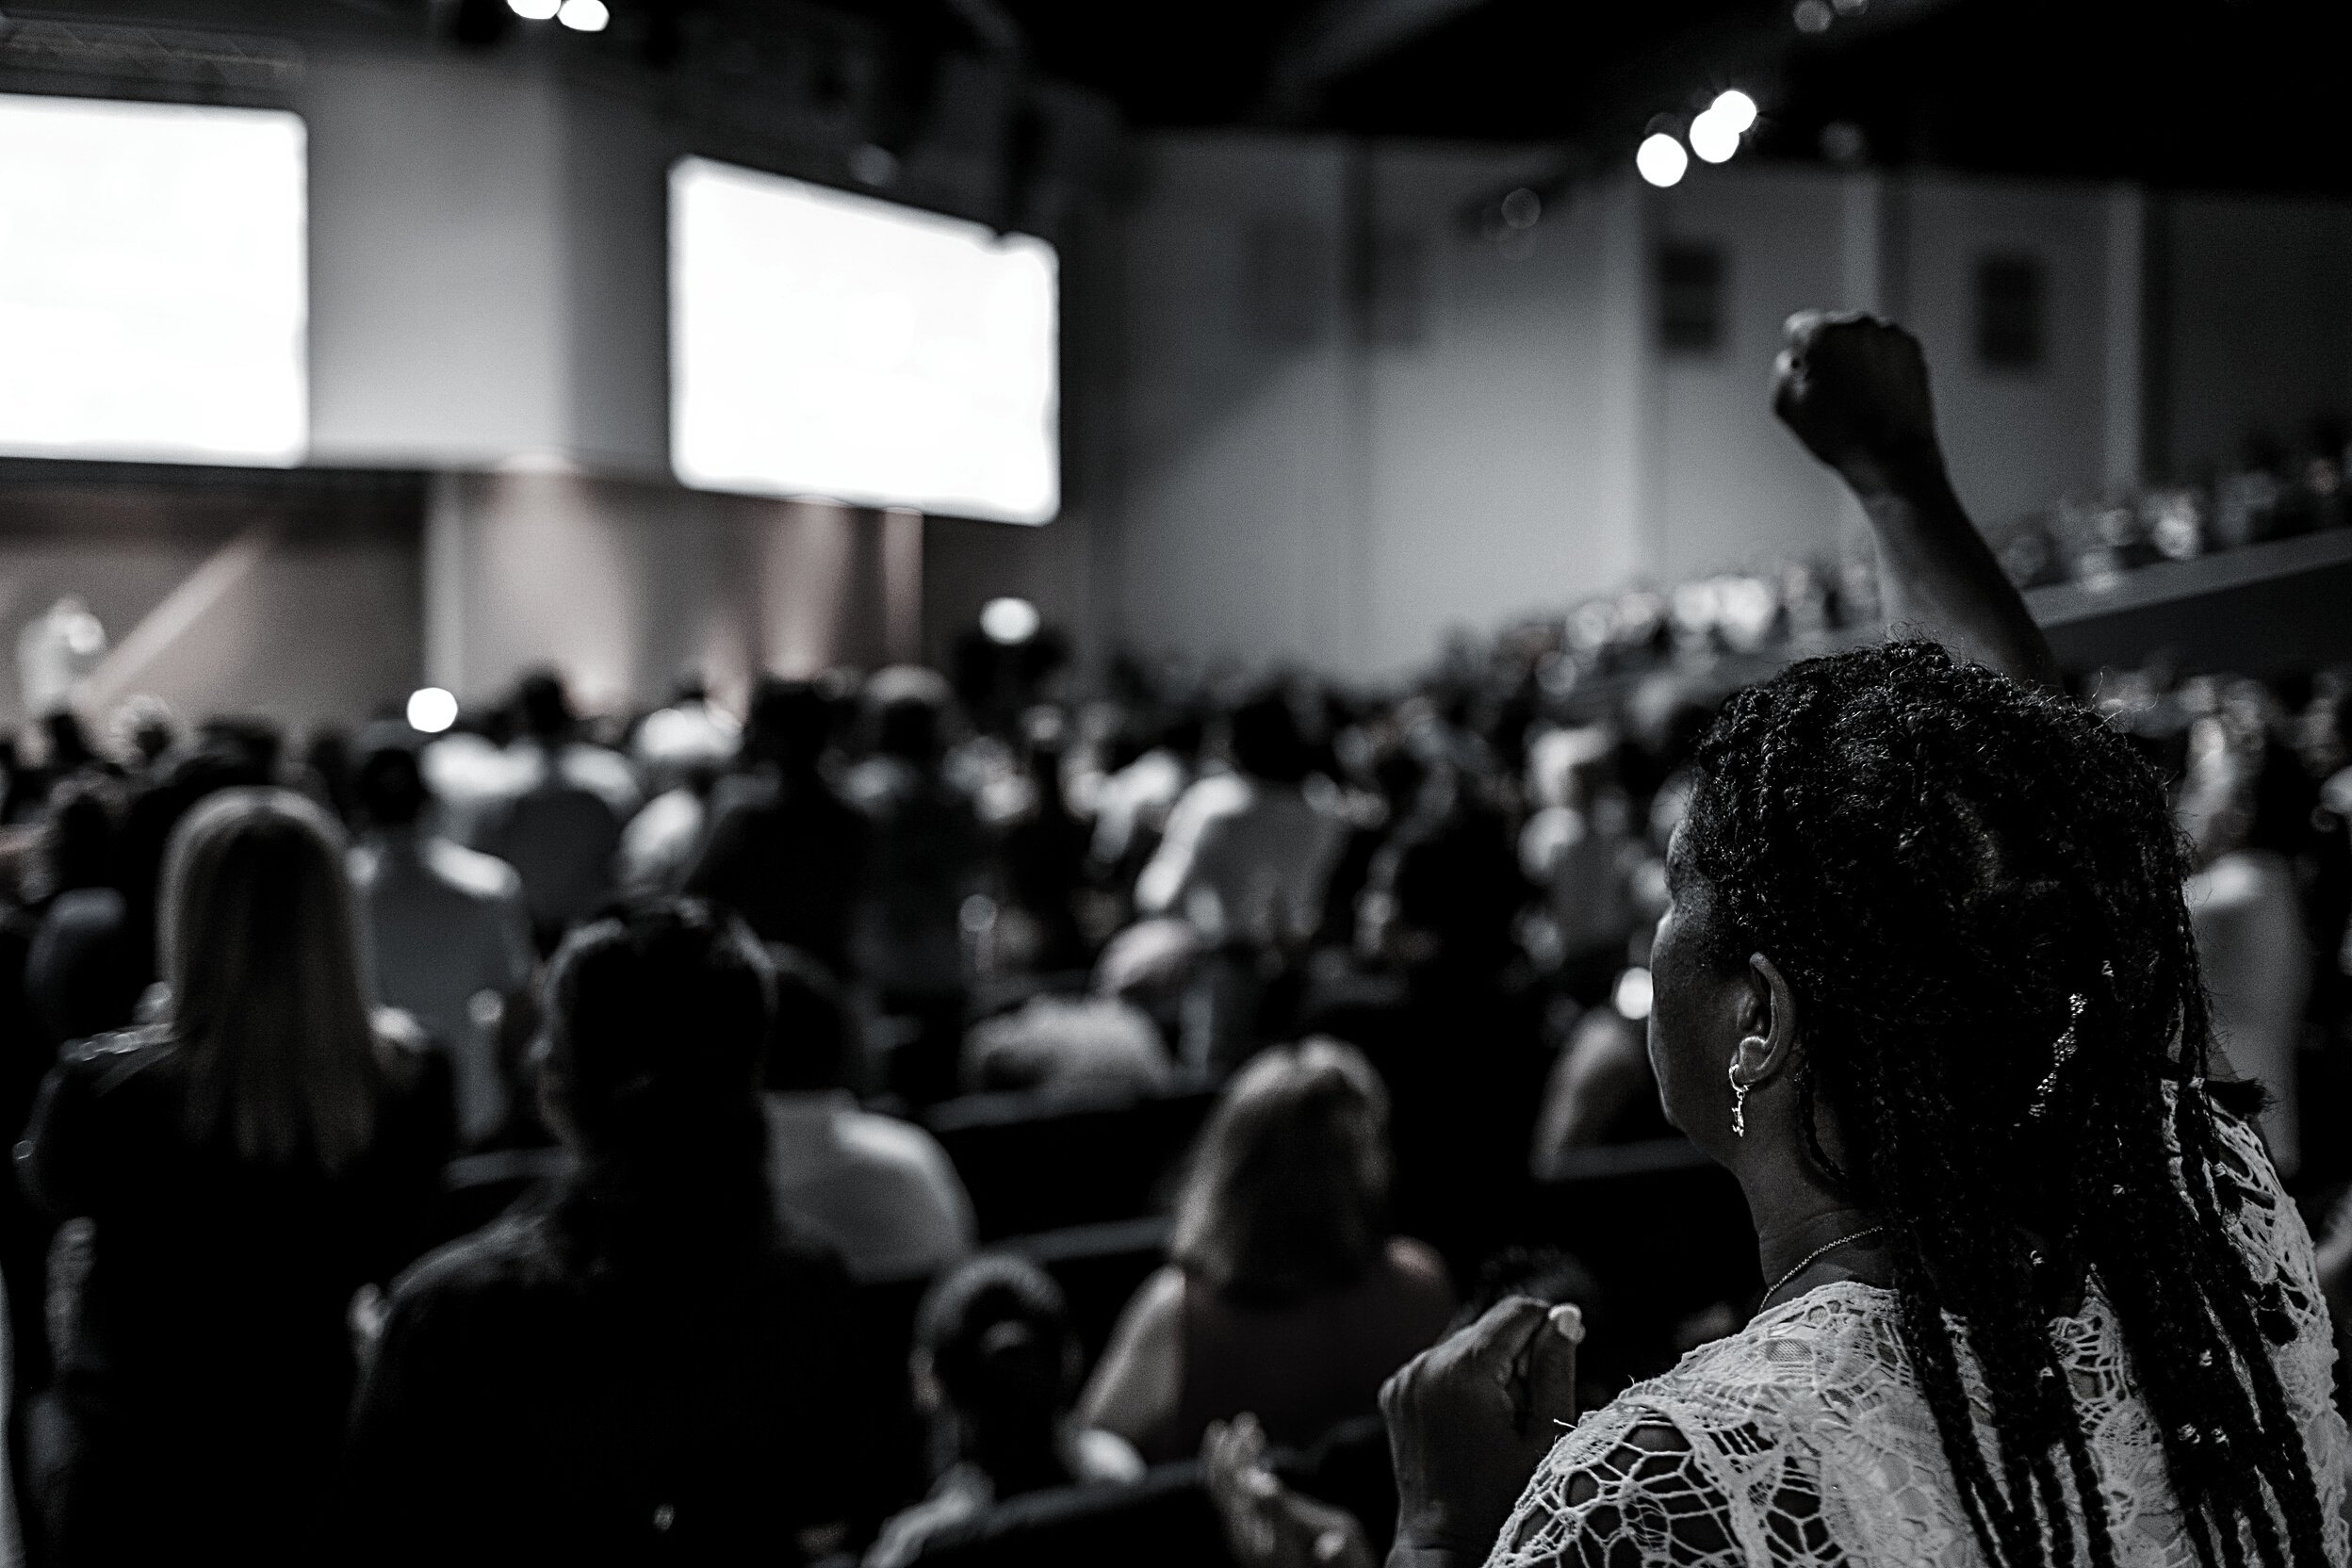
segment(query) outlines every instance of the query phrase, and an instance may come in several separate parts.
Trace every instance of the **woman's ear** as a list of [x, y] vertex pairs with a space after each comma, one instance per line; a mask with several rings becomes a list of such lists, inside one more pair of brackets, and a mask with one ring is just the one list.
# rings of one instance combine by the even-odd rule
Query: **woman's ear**
[[1787, 1070], [1792, 1064], [1800, 1034], [1797, 1004], [1787, 981], [1770, 958], [1759, 953], [1751, 955], [1740, 1021], [1742, 1035], [1739, 1057], [1741, 1078], [1752, 1085], [1759, 1084]]

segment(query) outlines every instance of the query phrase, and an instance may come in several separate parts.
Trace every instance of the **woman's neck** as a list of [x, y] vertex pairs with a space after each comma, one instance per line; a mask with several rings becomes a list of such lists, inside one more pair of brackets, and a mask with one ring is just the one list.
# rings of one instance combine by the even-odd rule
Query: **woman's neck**
[[[1766, 1305], [1775, 1305], [1820, 1284], [1843, 1278], [1876, 1284], [1892, 1283], [1882, 1235], [1873, 1233], [1882, 1221], [1875, 1212], [1829, 1188], [1810, 1172], [1745, 1170], [1740, 1174], [1757, 1236], [1759, 1272], [1767, 1292]], [[1839, 1244], [1855, 1237], [1863, 1238], [1853, 1245]]]

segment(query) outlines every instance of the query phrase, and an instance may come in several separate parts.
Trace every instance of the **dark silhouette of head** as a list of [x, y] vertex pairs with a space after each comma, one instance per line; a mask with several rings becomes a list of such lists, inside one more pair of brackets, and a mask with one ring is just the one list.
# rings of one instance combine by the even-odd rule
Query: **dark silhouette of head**
[[1282, 692], [1271, 689], [1246, 701], [1234, 710], [1228, 721], [1228, 750], [1234, 767], [1246, 776], [1267, 783], [1296, 785], [1313, 771], [1314, 754], [1303, 734], [1292, 704]]
[[953, 694], [944, 679], [932, 671], [912, 666], [896, 666], [880, 672], [868, 682], [864, 697], [873, 750], [923, 768], [936, 763], [945, 750]]
[[574, 929], [555, 954], [547, 983], [547, 1030], [543, 1046], [543, 1086], [551, 1119], [578, 1149], [592, 1174], [640, 1193], [685, 1199], [741, 1200], [745, 1179], [757, 1188], [765, 1132], [756, 1092], [768, 1036], [773, 981], [765, 952], [737, 917], [699, 899], [661, 898], [623, 904]]
[[368, 825], [385, 829], [412, 826], [423, 814], [433, 798], [415, 748], [405, 744], [384, 743], [369, 747], [362, 752], [352, 781], [355, 808]]
[[1081, 1352], [1070, 1327], [1062, 1290], [1037, 1265], [1010, 1254], [984, 1254], [955, 1267], [931, 1288], [918, 1312], [912, 1366], [920, 1401], [956, 1420], [961, 1449], [989, 1472], [1001, 1496], [1062, 1483], [1070, 1479], [1055, 1453], [1056, 1423], [1076, 1390]]
[[52, 891], [109, 886], [117, 873], [117, 838], [122, 808], [119, 792], [111, 783], [98, 776], [87, 776], [67, 780], [52, 793], [44, 836], [46, 867]]
[[1488, 972], [1509, 961], [1513, 953], [1514, 923], [1528, 892], [1504, 822], [1493, 813], [1465, 808], [1439, 820], [1408, 820], [1376, 859], [1370, 878], [1371, 891], [1387, 894], [1388, 954], [1411, 967], [1442, 964], [1455, 969]]
[[578, 722], [564, 678], [553, 669], [542, 667], [524, 674], [517, 685], [514, 706], [520, 728], [524, 735], [544, 743], [568, 739]]
[[743, 740], [743, 752], [750, 760], [776, 763], [787, 772], [803, 773], [814, 769], [829, 743], [832, 720], [831, 704], [816, 682], [770, 677], [762, 678], [753, 694]]
[[845, 1087], [850, 1064], [851, 1017], [840, 984], [819, 961], [792, 948], [776, 944], [767, 949], [775, 976], [775, 1001], [764, 1080], [769, 1090], [781, 1093], [819, 1091]]

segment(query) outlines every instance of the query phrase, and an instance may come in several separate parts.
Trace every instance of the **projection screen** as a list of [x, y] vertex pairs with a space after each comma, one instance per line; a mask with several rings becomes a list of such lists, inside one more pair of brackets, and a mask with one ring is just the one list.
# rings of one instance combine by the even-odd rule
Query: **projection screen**
[[1057, 254], [1047, 241], [707, 159], [684, 158], [671, 168], [672, 466], [683, 483], [705, 489], [825, 498], [1020, 523], [1048, 522], [1059, 506]]
[[0, 453], [35, 456], [284, 466], [301, 461], [307, 440], [305, 137], [302, 119], [283, 111], [0, 94]]

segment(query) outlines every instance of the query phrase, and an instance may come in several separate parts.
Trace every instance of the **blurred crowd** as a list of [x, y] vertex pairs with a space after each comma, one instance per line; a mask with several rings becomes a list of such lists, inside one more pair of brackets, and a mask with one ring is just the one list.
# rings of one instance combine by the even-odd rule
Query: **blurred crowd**
[[2237, 463], [2193, 482], [2073, 498], [1995, 531], [1998, 553], [2005, 571], [2022, 588], [2069, 581], [2102, 588], [2141, 565], [2190, 560], [2276, 540], [2352, 527], [2352, 498], [2345, 477], [2352, 450], [2340, 421], [2321, 420], [2295, 444], [2269, 437], [2254, 438]]
[[[68, 1563], [208, 1540], [251, 1560], [292, 1560], [354, 1526], [379, 1555], [492, 1560], [667, 1542], [688, 1556], [855, 1554], [897, 1568], [1004, 1528], [1011, 1500], [1118, 1482], [1133, 1509], [1220, 1423], [1245, 1413], [1360, 1516], [1375, 1519], [1383, 1447], [1362, 1430], [1385, 1376], [1507, 1284], [1580, 1302], [1596, 1326], [1638, 1285], [1548, 1247], [1544, 1194], [1670, 1148], [1644, 1045], [1648, 952], [1690, 749], [1722, 698], [1783, 660], [1844, 645], [1878, 622], [1864, 578], [1799, 567], [1622, 595], [1455, 647], [1392, 690], [1122, 659], [1082, 696], [1052, 639], [967, 640], [945, 675], [920, 667], [758, 682], [738, 710], [689, 678], [650, 711], [583, 716], [552, 669], [430, 736], [395, 715], [308, 735], [129, 703], [94, 734], [62, 707], [0, 762], [0, 1071], [22, 1179], [6, 1193], [11, 1459], [32, 1555]], [[2098, 673], [2085, 694], [2170, 776], [2197, 865], [2188, 901], [2230, 1053], [2271, 1095], [2264, 1126], [2282, 1171], [2322, 1209], [2352, 1174], [2333, 1136], [2352, 1054], [2352, 676], [2329, 669], [2264, 681], [2153, 668]], [[1147, 1255], [1108, 1321], [1088, 1327], [1067, 1260], [1098, 1241], [1008, 1247], [949, 1129], [1141, 1104], [1194, 1104], [1189, 1157], [1133, 1205]], [[1653, 1330], [1658, 1357], [1739, 1321], [1737, 1291]], [[878, 1357], [843, 1354], [887, 1298], [906, 1305]], [[1595, 1342], [1598, 1392], [1645, 1366]], [[1072, 1191], [1108, 1178], [1077, 1165], [1044, 1175]]]

